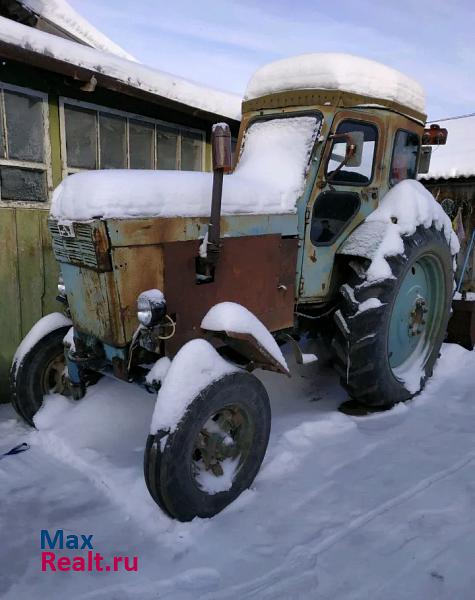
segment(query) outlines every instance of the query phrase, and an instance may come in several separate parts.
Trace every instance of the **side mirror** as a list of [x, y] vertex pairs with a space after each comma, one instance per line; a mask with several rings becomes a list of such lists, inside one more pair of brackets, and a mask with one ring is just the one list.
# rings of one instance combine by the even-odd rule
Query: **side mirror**
[[[351, 139], [350, 145], [350, 151], [348, 149], [348, 141], [347, 144], [347, 153], [351, 154], [346, 162], [346, 165], [352, 167], [357, 167], [361, 166], [364, 141], [364, 133], [360, 131], [355, 131], [348, 134]], [[352, 145], [354, 149], [351, 149]]]
[[418, 174], [427, 174], [429, 171], [431, 156], [432, 150], [432, 146], [421, 146], [420, 151], [418, 167]]

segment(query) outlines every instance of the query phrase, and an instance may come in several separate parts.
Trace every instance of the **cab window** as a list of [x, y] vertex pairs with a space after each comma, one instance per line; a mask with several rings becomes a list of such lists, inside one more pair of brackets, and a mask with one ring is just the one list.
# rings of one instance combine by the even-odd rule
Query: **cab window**
[[340, 138], [333, 141], [330, 155], [327, 166], [327, 176], [331, 176], [332, 183], [339, 183], [359, 186], [369, 184], [372, 178], [374, 159], [376, 149], [377, 137], [377, 127], [371, 124], [358, 121], [346, 120], [340, 123], [335, 133], [339, 134], [355, 132], [362, 132], [364, 137], [362, 157], [361, 164], [357, 167], [351, 167], [346, 165], [337, 171], [338, 166], [340, 165], [345, 156], [346, 148], [346, 141]]
[[413, 132], [402, 130], [397, 130], [395, 138], [390, 173], [390, 185], [392, 186], [405, 179], [415, 179], [417, 172], [417, 161], [419, 149], [419, 136]]

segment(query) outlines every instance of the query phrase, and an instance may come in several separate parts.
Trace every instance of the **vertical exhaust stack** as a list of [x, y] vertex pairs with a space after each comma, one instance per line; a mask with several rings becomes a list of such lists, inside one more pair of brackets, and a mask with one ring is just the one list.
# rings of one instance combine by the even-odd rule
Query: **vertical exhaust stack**
[[231, 135], [229, 125], [225, 123], [218, 123], [213, 125], [211, 138], [213, 171], [213, 180], [211, 210], [210, 220], [207, 235], [200, 250], [200, 255], [196, 260], [196, 266], [197, 280], [203, 283], [213, 281], [214, 277], [214, 272], [219, 259], [220, 249], [220, 226], [222, 191], [224, 174], [230, 171], [232, 167], [231, 140]]

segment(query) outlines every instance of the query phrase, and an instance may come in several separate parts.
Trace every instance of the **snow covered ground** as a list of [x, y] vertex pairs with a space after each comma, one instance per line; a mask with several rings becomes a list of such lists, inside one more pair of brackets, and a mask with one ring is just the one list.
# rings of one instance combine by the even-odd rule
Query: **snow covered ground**
[[[313, 364], [296, 367], [292, 362], [293, 379], [270, 373], [260, 374], [271, 396], [274, 424], [266, 459], [252, 489], [215, 518], [183, 524], [171, 521], [156, 507], [146, 491], [142, 475], [142, 455], [155, 398], [136, 387], [102, 379], [79, 404], [57, 398], [50, 399], [41, 414], [38, 431], [32, 432], [17, 421], [10, 406], [0, 406], [0, 453], [25, 440], [31, 444], [30, 451], [0, 460], [0, 534], [0, 597], [4, 600], [48, 598], [115, 599], [305, 598], [336, 600], [370, 600], [473, 599], [475, 580], [475, 391], [474, 386], [475, 354], [454, 345], [445, 345], [433, 379], [419, 397], [388, 412], [360, 418], [343, 415], [335, 409], [345, 398], [333, 372]], [[40, 565], [40, 529], [61, 528], [70, 533], [94, 534], [94, 549], [107, 557], [120, 554], [139, 557], [139, 572], [94, 573], [72, 572], [41, 573]]]

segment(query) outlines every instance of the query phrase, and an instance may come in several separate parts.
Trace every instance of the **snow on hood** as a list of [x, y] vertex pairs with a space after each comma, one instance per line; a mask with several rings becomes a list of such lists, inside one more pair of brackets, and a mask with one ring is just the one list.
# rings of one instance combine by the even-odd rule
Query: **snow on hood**
[[[197, 217], [209, 215], [211, 204], [212, 174], [199, 172], [131, 170], [105, 170], [79, 173], [69, 176], [58, 186], [53, 195], [51, 215], [61, 220], [81, 221], [96, 218], [172, 217], [176, 216]], [[316, 136], [319, 122], [316, 117], [305, 116], [273, 119], [252, 124], [246, 134], [243, 151], [239, 163], [234, 172], [223, 179], [222, 214], [269, 214], [294, 212], [296, 203], [303, 190], [309, 157]]]
[[380, 63], [367, 59], [346, 54], [321, 53], [319, 54], [307, 54], [283, 59], [264, 66], [255, 72], [248, 84], [244, 98], [246, 100], [277, 92], [298, 89], [311, 89], [338, 90], [355, 93], [377, 99], [393, 101], [425, 114], [425, 96], [423, 88], [414, 80], [394, 69]]
[[66, 32], [94, 48], [117, 55], [128, 60], [136, 61], [135, 58], [116, 44], [96, 28], [73, 9], [66, 0], [20, 0], [21, 4], [46, 20], [52, 23]]
[[172, 75], [120, 57], [108, 52], [103, 52], [26, 26], [0, 16], [0, 37], [3, 43], [11, 44], [31, 52], [35, 52], [115, 79], [127, 85], [188, 106], [236, 120], [241, 119], [241, 100], [239, 96], [208, 88]]

